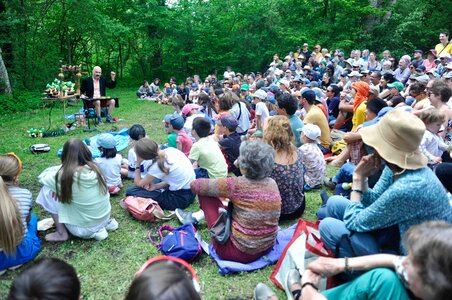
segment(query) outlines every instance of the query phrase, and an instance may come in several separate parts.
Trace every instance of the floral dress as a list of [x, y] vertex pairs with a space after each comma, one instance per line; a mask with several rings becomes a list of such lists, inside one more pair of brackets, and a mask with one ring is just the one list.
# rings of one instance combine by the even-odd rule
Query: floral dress
[[304, 184], [303, 174], [302, 153], [298, 148], [296, 152], [297, 156], [297, 160], [293, 164], [287, 165], [283, 165], [275, 163], [275, 166], [270, 177], [274, 179], [278, 186], [280, 193], [282, 201], [281, 214], [289, 214], [294, 212], [301, 207], [305, 200], [303, 188]]

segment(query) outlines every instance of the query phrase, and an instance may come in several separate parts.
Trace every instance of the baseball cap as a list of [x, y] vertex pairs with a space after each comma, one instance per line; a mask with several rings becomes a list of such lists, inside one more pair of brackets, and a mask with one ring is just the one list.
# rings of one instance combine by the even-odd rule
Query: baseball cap
[[195, 109], [199, 109], [200, 107], [199, 105], [193, 104], [187, 104], [182, 108], [181, 113], [182, 111], [182, 115], [186, 116], [191, 110]]
[[395, 88], [399, 90], [399, 91], [403, 91], [404, 89], [404, 85], [400, 82], [393, 82], [392, 84], [388, 84], [388, 87], [391, 88]]
[[311, 140], [317, 142], [315, 143], [320, 143], [321, 130], [320, 129], [318, 125], [307, 123], [309, 124], [305, 124], [302, 128], [298, 129], [297, 130], [302, 132], [305, 136]]
[[230, 114], [225, 114], [221, 116], [220, 117], [218, 120], [219, 123], [223, 126], [227, 128], [231, 131], [235, 131], [238, 126], [238, 122], [235, 117]]
[[97, 142], [96, 142], [98, 146], [103, 148], [106, 149], [112, 149], [116, 147], [116, 141], [113, 136], [112, 134], [106, 133], [101, 133], [97, 139]]
[[173, 128], [177, 130], [182, 129], [184, 125], [184, 121], [183, 117], [177, 114], [172, 114], [174, 115], [171, 115], [169, 122], [173, 127]]
[[258, 98], [262, 100], [265, 100], [267, 96], [267, 93], [265, 91], [261, 90], [257, 90], [254, 94], [254, 97]]
[[310, 90], [307, 90], [302, 93], [302, 97], [310, 101], [310, 102], [314, 102], [316, 98], [316, 96], [315, 92], [309, 89]]
[[249, 89], [249, 85], [247, 84], [242, 84], [240, 89], [246, 91], [250, 90]]

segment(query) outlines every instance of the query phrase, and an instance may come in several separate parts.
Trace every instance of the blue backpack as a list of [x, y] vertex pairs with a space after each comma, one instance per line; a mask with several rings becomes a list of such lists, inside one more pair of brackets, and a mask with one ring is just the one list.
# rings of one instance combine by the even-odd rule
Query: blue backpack
[[[154, 242], [150, 236], [149, 237], [150, 242], [160, 250], [165, 255], [180, 258], [188, 262], [190, 262], [194, 260], [201, 254], [202, 250], [201, 246], [196, 236], [196, 230], [193, 224], [186, 224], [176, 228], [169, 225], [164, 225], [159, 228], [160, 243]], [[163, 231], [170, 231], [166, 236], [163, 236]]]

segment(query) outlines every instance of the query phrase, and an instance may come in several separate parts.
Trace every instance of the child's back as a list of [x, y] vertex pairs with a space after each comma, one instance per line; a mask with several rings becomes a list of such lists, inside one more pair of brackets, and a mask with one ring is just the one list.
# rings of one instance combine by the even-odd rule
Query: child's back
[[227, 176], [228, 170], [227, 164], [223, 155], [220, 148], [216, 142], [208, 136], [208, 137], [201, 138], [196, 142], [193, 145], [190, 152], [189, 157], [190, 160], [198, 162], [199, 167], [206, 169], [210, 178], [222, 178]]
[[106, 181], [108, 187], [117, 186], [122, 186], [121, 174], [120, 173], [121, 169], [122, 155], [118, 154], [112, 158], [100, 157], [95, 159], [96, 163], [98, 164], [101, 171]]
[[228, 166], [220, 148], [216, 141], [210, 138], [209, 135], [211, 128], [211, 122], [205, 118], [196, 118], [193, 123], [193, 135], [195, 135], [197, 141], [193, 144], [189, 156], [189, 160], [197, 162], [199, 167], [207, 170], [209, 178], [219, 178], [226, 177], [228, 172]]

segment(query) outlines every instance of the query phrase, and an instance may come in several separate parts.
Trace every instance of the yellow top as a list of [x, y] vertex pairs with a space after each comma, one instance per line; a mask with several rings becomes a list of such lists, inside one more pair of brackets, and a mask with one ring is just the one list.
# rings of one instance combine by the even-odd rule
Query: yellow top
[[367, 107], [366, 102], [367, 104], [367, 101], [363, 101], [358, 107], [354, 113], [352, 118], [352, 122], [353, 126], [351, 131], [354, 132], [356, 131], [359, 125], [363, 124], [366, 118], [366, 114], [365, 112]]
[[330, 130], [327, 119], [325, 115], [320, 108], [314, 105], [313, 105], [303, 120], [305, 124], [309, 124], [307, 123], [318, 125], [321, 131], [320, 143], [324, 148], [329, 149], [330, 143]]
[[439, 55], [448, 53], [452, 55], [452, 43], [450, 42], [444, 47], [442, 43], [437, 44], [435, 47], [435, 49], [437, 56], [441, 56]]

